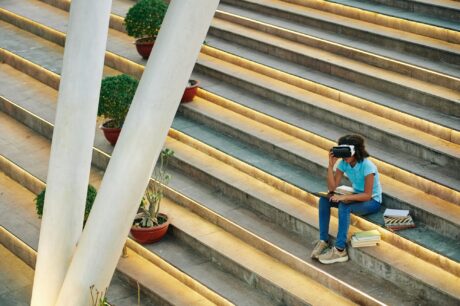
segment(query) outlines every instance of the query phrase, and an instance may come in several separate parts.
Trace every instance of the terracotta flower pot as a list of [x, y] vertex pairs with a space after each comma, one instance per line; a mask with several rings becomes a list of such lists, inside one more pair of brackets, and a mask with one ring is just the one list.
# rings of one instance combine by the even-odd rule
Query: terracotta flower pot
[[136, 48], [138, 52], [142, 57], [144, 59], [148, 59], [151, 53], [154, 43], [151, 38], [140, 38], [135, 41]]
[[136, 242], [143, 244], [147, 244], [152, 243], [158, 241], [163, 238], [167, 231], [170, 223], [168, 216], [166, 214], [160, 213], [159, 215], [167, 219], [165, 222], [157, 226], [145, 228], [135, 226], [131, 227], [131, 234]]
[[109, 142], [112, 146], [115, 146], [121, 131], [121, 128], [114, 128], [110, 127], [110, 125], [112, 121], [108, 121], [104, 123], [100, 127], [104, 134], [104, 135]]
[[199, 84], [199, 81], [197, 80], [190, 80], [190, 85], [186, 87], [186, 88], [182, 97], [181, 102], [182, 103], [184, 103], [191, 102], [195, 96], [197, 92]]

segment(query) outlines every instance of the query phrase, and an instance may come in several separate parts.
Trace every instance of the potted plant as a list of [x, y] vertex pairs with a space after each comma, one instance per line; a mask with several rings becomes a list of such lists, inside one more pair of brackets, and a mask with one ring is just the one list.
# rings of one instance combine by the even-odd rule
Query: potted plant
[[153, 175], [155, 182], [149, 183], [140, 206], [139, 211], [134, 220], [131, 229], [131, 234], [136, 241], [142, 244], [152, 243], [161, 239], [166, 233], [170, 223], [169, 217], [165, 214], [160, 212], [160, 205], [163, 198], [163, 192], [164, 186], [168, 184], [170, 180], [170, 175], [166, 172], [170, 157], [173, 157], [174, 151], [166, 148], [161, 152], [160, 157], [159, 164], [155, 167]]
[[132, 101], [138, 85], [138, 81], [135, 79], [125, 74], [121, 74], [119, 75], [106, 77], [102, 80], [100, 94], [98, 110], [98, 115], [108, 119], [102, 124], [101, 128], [107, 140], [113, 145], [115, 145]]
[[[85, 224], [88, 217], [93, 204], [97, 194], [97, 190], [92, 185], [88, 185], [86, 203], [85, 207], [84, 220]], [[39, 218], [41, 218], [43, 214], [44, 201], [46, 192], [46, 188], [44, 189], [43, 189], [41, 193], [37, 195], [36, 199], [35, 197], [36, 211], [37, 213]]]
[[188, 84], [185, 90], [181, 100], [181, 103], [184, 103], [191, 102], [195, 96], [197, 92], [199, 84], [199, 82], [200, 81], [191, 79], [191, 80], [188, 81]]
[[168, 6], [163, 0], [140, 0], [130, 8], [124, 20], [126, 30], [128, 35], [136, 38], [135, 44], [139, 53], [144, 59], [148, 59], [152, 49], [153, 45], [162, 23]]

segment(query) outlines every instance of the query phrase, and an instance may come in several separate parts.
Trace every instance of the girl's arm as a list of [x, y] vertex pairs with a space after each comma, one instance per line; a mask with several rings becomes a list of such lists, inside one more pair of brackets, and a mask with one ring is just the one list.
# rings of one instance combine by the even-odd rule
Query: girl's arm
[[344, 202], [360, 202], [369, 201], [372, 197], [372, 193], [375, 174], [371, 173], [365, 177], [365, 181], [364, 192], [356, 194], [344, 195], [335, 195], [330, 198], [330, 201], [337, 202], [341, 201]]
[[327, 179], [328, 191], [334, 191], [339, 184], [342, 178], [343, 174], [343, 172], [338, 169], [337, 169], [335, 175], [333, 168], [338, 159], [338, 158], [334, 157], [332, 153], [333, 152], [329, 152], [329, 160], [327, 174]]

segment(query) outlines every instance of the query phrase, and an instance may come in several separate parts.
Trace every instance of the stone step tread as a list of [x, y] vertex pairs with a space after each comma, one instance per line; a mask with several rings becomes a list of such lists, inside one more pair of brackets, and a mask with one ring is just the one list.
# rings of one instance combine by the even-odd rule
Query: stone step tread
[[[245, 10], [222, 2], [218, 5], [221, 10], [217, 11], [223, 14], [227, 14], [227, 12], [268, 23], [272, 25], [276, 25], [282, 28], [289, 29], [301, 33], [303, 33], [325, 39], [327, 41], [334, 41], [342, 45], [354, 46], [358, 49], [365, 50], [369, 52], [382, 55], [391, 58], [399, 59], [399, 61], [410, 63], [417, 66], [424, 67], [442, 74], [449, 74], [455, 76], [460, 77], [460, 73], [459, 69], [453, 69], [451, 65], [446, 65], [442, 62], [420, 57], [416, 55], [407, 56], [407, 54], [398, 51], [393, 48], [387, 49], [380, 47], [376, 49], [375, 44], [370, 44], [364, 41], [360, 43], [358, 38], [349, 39], [344, 36], [331, 35], [331, 33], [296, 23], [290, 20], [279, 18], [275, 18], [271, 16], [263, 14], [253, 10]], [[123, 18], [132, 4], [131, 0], [114, 0], [112, 9], [112, 13]], [[218, 13], [215, 19], [217, 19]]]
[[198, 63], [211, 67], [218, 71], [256, 85], [272, 90], [278, 91], [284, 95], [289, 96], [302, 101], [315, 107], [323, 109], [342, 117], [346, 114], [349, 119], [371, 126], [377, 127], [396, 136], [400, 136], [430, 148], [436, 148], [439, 152], [455, 158], [460, 157], [460, 146], [404, 126], [381, 117], [372, 114], [365, 111], [307, 91], [299, 87], [288, 84], [272, 77], [261, 74], [241, 66], [238, 66], [209, 55], [201, 53], [199, 56]]
[[[56, 74], [60, 74], [61, 73], [64, 48], [35, 35], [11, 25], [1, 20], [0, 21], [0, 34], [2, 39], [0, 47], [25, 59], [35, 63], [48, 70]], [[118, 74], [119, 72], [105, 65], [103, 72], [105, 76]]]
[[283, 290], [289, 292], [301, 300], [310, 304], [326, 304], [336, 302], [338, 303], [351, 304], [349, 300], [334, 293], [330, 289], [326, 288], [307, 276], [283, 264], [235, 237], [221, 228], [211, 223], [192, 213], [187, 209], [180, 206], [170, 201], [166, 200], [162, 205], [162, 210], [169, 215], [174, 216], [171, 221], [173, 226], [180, 230], [231, 260], [251, 271], [259, 278], [266, 279]]
[[[312, 133], [335, 143], [339, 137], [343, 135], [353, 133], [352, 131], [325, 123], [319, 119], [304, 114], [295, 109], [291, 109], [235, 85], [231, 84], [225, 80], [217, 80], [202, 73], [195, 73], [194, 78], [201, 80], [201, 86], [206, 89], [214, 93], [231, 100], [246, 108], [251, 109], [297, 128], [299, 128], [307, 133]], [[454, 178], [458, 177], [458, 171], [428, 162], [407, 154], [398, 150], [392, 149], [387, 145], [371, 139], [367, 139], [367, 147], [372, 155], [387, 163], [433, 181], [441, 183], [454, 189], [458, 187]]]
[[408, 87], [415, 89], [422, 92], [427, 92], [435, 95], [439, 95], [448, 99], [456, 100], [460, 98], [460, 93], [457, 91], [416, 79], [391, 71], [373, 66], [326, 51], [317, 49], [304, 44], [285, 39], [277, 36], [252, 29], [221, 19], [214, 19], [213, 24], [218, 28], [251, 38], [253, 40], [262, 42], [306, 56], [315, 58], [317, 60], [322, 62], [326, 65], [337, 66], [347, 70], [355, 71], [367, 76], [380, 79], [384, 81], [396, 84], [403, 84]]
[[[335, 144], [335, 140], [330, 140], [330, 138], [322, 136], [314, 132], [310, 132], [306, 129], [297, 126], [292, 122], [281, 120], [265, 114], [263, 109], [259, 110], [236, 103], [232, 101], [216, 95], [204, 90], [200, 90], [195, 101], [199, 101], [204, 103], [193, 103], [184, 105], [185, 109], [193, 108], [195, 110], [204, 113], [208, 110], [213, 113], [206, 116], [209, 118], [216, 118], [220, 117], [219, 111], [223, 108], [231, 112], [242, 116], [252, 121], [257, 121], [274, 129], [320, 147], [326, 151]], [[426, 167], [423, 167], [423, 172], [417, 177], [425, 178], [429, 181], [437, 182], [438, 184], [447, 186], [452, 189], [457, 190], [460, 185], [459, 179], [443, 171], [434, 176], [433, 173], [428, 173]], [[406, 174], [410, 168], [410, 174], [419, 172], [413, 170], [418, 169], [404, 156], [404, 166], [398, 165], [397, 158], [394, 153], [391, 160], [388, 164], [384, 163], [380, 163], [379, 167], [385, 167], [394, 176], [393, 166], [388, 165], [394, 164], [396, 159], [396, 165]], [[238, 121], [232, 124], [235, 129], [238, 125]], [[373, 148], [372, 144], [368, 143], [368, 147]], [[283, 143], [283, 140], [279, 139], [276, 143], [280, 142]], [[257, 130], [252, 132], [257, 134]], [[415, 180], [410, 183], [414, 184]], [[445, 189], [442, 193], [446, 193]]]
[[[291, 42], [295, 44], [298, 43], [331, 53], [373, 66], [396, 72], [411, 77], [426, 81], [456, 90], [459, 85], [460, 78], [450, 75], [452, 69], [447, 70], [440, 66], [440, 62], [435, 60], [431, 60], [436, 63], [435, 69], [427, 69], [426, 67], [412, 64], [406, 61], [404, 57], [398, 60], [394, 58], [394, 54], [400, 55], [394, 52], [392, 56], [383, 56], [373, 51], [348, 46], [348, 43], [335, 41], [327, 35], [323, 38], [319, 37], [316, 33], [305, 33], [305, 28], [300, 26], [299, 30], [291, 30], [291, 28], [296, 28], [296, 25], [288, 23], [284, 24], [282, 19], [271, 20], [268, 16], [246, 11], [236, 14], [219, 11], [216, 14], [208, 35], [207, 42], [209, 43], [209, 36], [213, 35], [231, 42], [233, 40], [241, 46], [247, 46], [248, 50], [257, 41], [257, 47], [263, 55], [267, 53], [281, 57], [287, 61], [293, 61], [298, 62], [306, 58], [310, 58], [308, 55], [292, 59], [289, 55], [285, 55], [281, 51], [287, 49], [279, 45], [274, 45], [269, 42], [258, 39], [253, 39], [252, 36], [243, 36], [238, 32], [233, 31], [231, 27], [225, 27], [228, 23], [233, 24], [281, 38]], [[298, 54], [293, 48], [288, 54]], [[266, 50], [266, 45], [271, 46], [271, 49]], [[460, 72], [453, 70], [454, 74]], [[253, 17], [243, 17], [248, 15]]]
[[373, 54], [382, 56], [402, 62], [410, 64], [440, 73], [450, 75], [459, 78], [460, 74], [459, 67], [436, 60], [405, 52], [392, 48], [377, 45], [358, 37], [349, 37], [345, 35], [338, 35], [329, 31], [299, 23], [285, 18], [271, 16], [254, 10], [248, 10], [220, 2], [219, 8], [224, 12], [251, 19], [299, 33], [325, 40], [330, 42], [364, 51]]
[[[355, 8], [390, 16], [392, 17], [409, 20], [415, 22], [421, 23], [443, 28], [446, 28], [458, 31], [460, 30], [460, 25], [456, 22], [434, 16], [417, 12], [413, 12], [393, 7], [380, 3], [376, 3], [372, 1], [341, 0], [333, 0], [332, 2]], [[449, 8], [455, 12], [460, 11], [460, 5], [450, 2], [448, 3], [436, 3], [437, 6], [443, 5], [445, 8]]]
[[[236, 114], [222, 107], [215, 105], [200, 98], [195, 98], [195, 101], [184, 105], [184, 107], [198, 113], [202, 114], [220, 122], [219, 124], [231, 126], [232, 128], [251, 135], [255, 138], [261, 138], [268, 142], [284, 149], [324, 167], [326, 170], [327, 164], [327, 160], [323, 157], [327, 155], [327, 150], [316, 145], [304, 141], [300, 139], [238, 114]], [[423, 207], [431, 211], [435, 211], [437, 215], [451, 221], [460, 220], [460, 206], [417, 191], [413, 186], [407, 189], [418, 193], [416, 197], [418, 199], [421, 194], [424, 194], [423, 198], [430, 198]], [[381, 178], [388, 184], [394, 184], [393, 190], [405, 190], [404, 184], [381, 174]], [[190, 133], [187, 127], [184, 128], [177, 125], [177, 129], [181, 130], [186, 133]], [[202, 142], [208, 143], [207, 139], [199, 138]], [[421, 201], [417, 200], [411, 203], [418, 203]], [[386, 184], [382, 189], [387, 190]], [[197, 137], [197, 134], [191, 137]], [[395, 194], [397, 198], [401, 197]], [[223, 147], [218, 149], [222, 150]]]
[[[230, 183], [240, 190], [250, 191], [253, 196], [271, 204], [273, 206], [286, 211], [290, 215], [300, 218], [311, 224], [317, 224], [317, 211], [314, 207], [304, 204], [306, 203], [287, 195], [247, 175], [233, 169], [230, 166], [211, 158], [206, 153], [198, 152], [190, 147], [180, 148], [186, 145], [177, 141], [170, 142], [168, 139], [166, 147], [173, 149], [176, 153], [177, 158], [183, 159], [186, 157], [194, 163], [197, 168], [208, 172], [217, 177]], [[428, 269], [422, 263], [429, 264], [419, 259], [415, 256], [382, 241], [382, 247], [366, 250], [372, 253], [374, 257], [386, 262], [391, 266], [395, 265], [399, 269], [404, 270], [409, 267], [411, 276], [418, 278], [433, 284], [433, 286], [447, 290], [450, 294], [457, 295], [456, 285], [450, 284], [446, 280], [453, 281], [459, 277], [451, 274], [438, 267], [433, 266], [434, 269], [432, 274], [427, 271]]]
[[244, 280], [240, 279], [219, 267], [216, 267], [215, 261], [209, 258], [174, 236], [173, 232], [174, 226], [171, 227], [167, 235], [156, 243], [143, 246], [144, 252], [155, 255], [176, 268], [197, 280], [198, 280], [208, 287], [217, 292], [236, 305], [243, 305], [247, 306], [256, 305], [277, 305], [275, 301], [259, 290], [254, 289]]
[[[442, 200], [400, 183], [390, 178], [383, 176], [381, 180], [385, 190], [384, 200], [388, 200], [387, 196], [396, 198], [407, 203], [417, 225], [417, 228], [397, 232], [398, 235], [457, 262], [460, 261], [460, 245], [456, 239], [449, 237], [458, 237], [459, 227], [460, 210], [458, 206]], [[264, 172], [285, 183], [284, 192], [294, 196], [296, 189], [309, 192], [321, 190], [326, 190], [325, 179], [321, 175], [306, 170], [278, 157], [272, 157], [265, 152], [241, 141], [212, 130], [209, 126], [203, 126], [199, 123], [195, 123], [185, 118], [181, 121], [175, 120], [173, 127], [177, 130], [203, 142], [207, 145]], [[377, 227], [383, 226], [383, 212], [386, 207], [395, 208], [390, 204], [383, 204], [380, 212], [364, 217]], [[440, 224], [445, 225], [445, 223], [457, 228], [455, 233], [443, 228], [439, 229]], [[270, 185], [275, 184], [268, 178], [263, 178], [262, 181]], [[254, 177], [259, 176], [245, 170], [241, 171]], [[215, 177], [216, 180], [221, 181], [221, 177]], [[320, 151], [317, 147], [312, 150]], [[200, 166], [192, 164], [195, 168]], [[317, 202], [311, 202], [313, 206]], [[322, 173], [326, 172], [325, 167]], [[420, 202], [420, 198], [425, 199]]]
[[359, 84], [306, 67], [290, 62], [282, 61], [277, 57], [263, 53], [241, 45], [237, 45], [231, 42], [212, 35], [208, 35], [207, 40], [208, 45], [236, 56], [242, 57], [248, 60], [262, 64], [273, 69], [279, 70], [315, 83], [320, 88], [328, 88], [330, 92], [336, 90], [341, 93], [348, 94], [365, 101], [370, 101], [374, 107], [379, 107], [393, 112], [397, 112], [401, 115], [410, 116], [413, 118], [412, 122], [419, 120], [433, 125], [433, 129], [451, 129], [455, 131], [460, 131], [460, 121], [455, 117], [443, 113], [429, 107], [408, 101], [403, 98], [391, 95]]
[[[21, 147], [23, 153], [31, 156], [33, 151], [36, 154], [32, 154], [36, 157], [34, 160], [34, 164], [47, 164], [47, 160], [49, 155], [49, 141], [37, 135], [33, 136], [31, 134], [27, 134], [27, 128], [20, 128], [21, 124], [16, 123], [15, 129], [7, 129], [10, 130], [15, 131], [14, 135], [10, 135], [18, 142], [26, 142], [22, 148]], [[145, 278], [146, 282], [152, 275], [157, 275], [151, 271], [147, 273], [137, 269], [129, 272], [122, 265], [121, 270], [124, 274], [131, 275], [132, 277], [136, 274], [136, 280], [142, 280]], [[32, 169], [32, 173], [37, 177], [41, 179], [46, 175], [45, 173], [47, 169], [34, 169], [29, 165], [22, 163], [19, 157], [15, 158], [10, 158], [18, 165], [27, 169]], [[34, 151], [35, 146], [31, 144], [36, 137], [38, 142], [43, 141], [48, 142], [48, 150], [40, 152]], [[303, 280], [303, 278], [310, 279], [305, 276], [298, 276], [297, 281], [305, 287], [307, 283], [315, 288], [315, 290], [321, 290], [324, 286], [317, 286], [315, 281], [311, 280]], [[326, 293], [330, 290], [326, 289], [322, 289], [325, 290], [323, 296], [328, 295], [328, 298], [326, 299], [331, 301], [337, 299], [343, 303], [343, 298], [337, 297], [336, 298], [336, 294], [332, 294]], [[264, 259], [268, 267], [274, 268], [278, 264], [272, 259], [270, 259], [266, 254]], [[286, 290], [294, 290], [295, 294], [299, 295], [303, 298], [306, 298], [307, 294], [301, 293], [300, 287], [295, 289], [287, 287]], [[179, 215], [175, 213], [169, 214], [171, 215], [182, 224], [184, 221], [184, 217]], [[284, 275], [290, 273], [286, 271], [293, 271], [291, 268], [285, 268], [288, 270], [283, 270]], [[4, 154], [4, 152], [0, 152], [0, 154], [8, 158], [10, 154]], [[200, 225], [200, 230], [204, 230], [207, 226]], [[308, 299], [315, 299], [316, 294], [308, 297]], [[0, 113], [0, 123], [3, 123], [2, 117], [3, 113]], [[8, 144], [7, 147], [17, 146], [15, 144]], [[291, 274], [295, 275], [299, 274], [296, 272], [291, 272]], [[273, 260], [273, 264], [267, 264]], [[168, 204], [168, 199], [164, 201]], [[171, 281], [165, 281], [165, 283], [172, 282]], [[4, 130], [3, 126], [1, 130]], [[100, 176], [98, 176], [98, 177], [100, 181]], [[163, 290], [163, 287], [159, 288]], [[228, 236], [226, 239], [229, 240]], [[24, 131], [26, 133], [24, 136]], [[257, 263], [260, 259], [256, 261]], [[249, 255], [246, 253], [248, 257]], [[139, 273], [141, 275], [137, 275]], [[190, 212], [187, 213], [191, 214]]]
[[[440, 96], [447, 98], [451, 95], [454, 100], [458, 98], [458, 94], [451, 90], [447, 90], [447, 92], [444, 92], [444, 89], [437, 86], [428, 92], [434, 93], [439, 92]], [[38, 21], [49, 25], [51, 22], [49, 17], [45, 15], [41, 16], [32, 15], [31, 13], [25, 11], [25, 16], [29, 18], [33, 18]], [[63, 27], [62, 23], [65, 22], [61, 19], [65, 19], [65, 11], [60, 11], [61, 15], [58, 17], [59, 21], [56, 26], [55, 22], [52, 27], [65, 32], [65, 27]], [[119, 40], [119, 33], [118, 35], [113, 31], [111, 29], [110, 34], [111, 40], [113, 36], [114, 43], [111, 45], [115, 47], [119, 45], [118, 38]], [[401, 84], [412, 83], [416, 81], [409, 79], [411, 78], [406, 78], [404, 82], [396, 82]], [[20, 8], [14, 7], [15, 11], [19, 12], [24, 13]], [[371, 72], [370, 75], [382, 75], [382, 73]], [[426, 86], [419, 86], [419, 89], [425, 88]], [[427, 83], [423, 82], [424, 85], [431, 86]], [[368, 69], [377, 69], [379, 68], [372, 67]], [[128, 48], [131, 50], [130, 53], [133, 54], [132, 48]], [[344, 61], [343, 56], [342, 59], [336, 62]], [[357, 63], [358, 66], [361, 66], [362, 64]], [[116, 48], [114, 48], [114, 51], [117, 52]], [[57, 8], [52, 8], [55, 10]], [[331, 56], [330, 54], [327, 58]], [[387, 71], [383, 73], [388, 73]], [[381, 69], [378, 70], [381, 72]], [[54, 17], [50, 19], [54, 19]]]
[[357, 289], [388, 305], [400, 304], [404, 301], [416, 301], [418, 298], [414, 296], [410, 296], [413, 292], [400, 291], [397, 286], [382, 278], [375, 276], [352, 260], [345, 265], [322, 265], [316, 260], [312, 260], [309, 255], [312, 251], [314, 246], [310, 241], [317, 239], [317, 235], [312, 239], [305, 234], [294, 233], [285, 229], [271, 221], [262, 218], [250, 208], [244, 200], [233, 200], [227, 197], [224, 197], [217, 187], [213, 187], [188, 176], [176, 168], [172, 168], [169, 172], [173, 178], [170, 183], [170, 187], [189, 198], [194, 200], [211, 210], [272, 244], [305, 262], [314, 266]]
[[[106, 152], [110, 152], [111, 148], [107, 143], [107, 142], [100, 137], [100, 132], [98, 135], [97, 133], [96, 142], [98, 147], [100, 147], [104, 148], [105, 145], [105, 148]], [[431, 202], [428, 201], [430, 200], [426, 200], [431, 204], [429, 205], [432, 205]], [[413, 201], [416, 203], [417, 203], [417, 201]], [[15, 91], [18, 92], [22, 92], [20, 91]], [[410, 199], [413, 200], [413, 199], [414, 198]], [[108, 149], [106, 148], [109, 147]], [[418, 193], [420, 193], [419, 191]], [[426, 198], [425, 196], [424, 198]]]
[[[437, 32], [442, 34], [443, 40], [416, 34], [364, 21], [351, 18], [321, 10], [308, 7], [301, 4], [290, 3], [286, 1], [272, 0], [245, 0], [243, 2], [254, 3], [292, 14], [298, 15], [308, 19], [313, 19], [325, 21], [336, 25], [340, 27], [351, 28], [360, 31], [364, 31], [376, 35], [394, 38], [395, 36], [400, 40], [407, 41], [411, 43], [425, 45], [436, 48], [459, 54], [460, 50], [460, 45], [446, 41], [447, 36], [454, 35], [455, 31], [451, 30], [434, 27], [430, 27], [431, 32]], [[420, 27], [425, 28], [430, 26], [414, 23], [413, 27]]]
[[[2, 130], [9, 130], [13, 131], [11, 134], [3, 135], [4, 136], [1, 140], [1, 144], [6, 144], [4, 148], [16, 148], [17, 144], [10, 143], [15, 140], [18, 142], [23, 143], [24, 146], [21, 147], [21, 152], [23, 152], [24, 156], [30, 156], [33, 151], [35, 158], [33, 161], [33, 165], [44, 164], [46, 167], [37, 168], [33, 168], [24, 161], [24, 157], [19, 155], [15, 152], [1, 151], [1, 154], [13, 160], [17, 164], [21, 166], [30, 168], [38, 178], [45, 180], [47, 169], [47, 159], [49, 155], [49, 141], [40, 136], [36, 136], [37, 140], [34, 142], [35, 137], [28, 133], [28, 129], [25, 127], [17, 123], [14, 128], [7, 128], [2, 124], [5, 118], [5, 126], [8, 123], [13, 123], [7, 117], [3, 118], [5, 115], [0, 112], [0, 125], [2, 125]], [[47, 148], [42, 152], [35, 150], [35, 146], [33, 144], [37, 142], [42, 142], [47, 143]], [[40, 161], [36, 159], [41, 156]]]
[[266, 197], [266, 194], [265, 195]]
[[0, 303], [3, 305], [27, 305], [30, 303], [33, 280], [33, 269], [26, 265], [21, 259], [1, 244], [0, 245], [0, 258], [3, 258], [0, 262], [0, 285], [2, 289], [0, 292]]
[[[0, 194], [1, 208], [2, 212], [0, 216], [1, 224], [12, 233], [35, 250], [37, 249], [39, 235], [40, 221], [37, 217], [33, 201], [36, 196], [0, 171]], [[163, 300], [169, 301], [173, 301], [175, 305], [214, 305], [214, 304], [153, 264], [147, 261], [137, 254], [130, 251], [128, 258], [121, 258], [117, 266], [118, 270], [126, 276], [134, 278], [144, 287], [162, 297]], [[116, 276], [114, 276], [108, 291], [108, 296], [111, 302], [117, 305], [133, 305], [129, 303], [137, 302], [137, 288], [126, 289], [126, 285], [120, 283]], [[141, 299], [141, 305], [149, 305], [149, 299], [142, 294]], [[129, 292], [131, 296], [127, 297], [126, 292]]]
[[417, 2], [426, 4], [431, 5], [443, 7], [457, 9], [455, 10], [460, 10], [460, 5], [457, 0], [409, 0], [409, 2]]
[[123, 273], [132, 279], [144, 285], [149, 291], [154, 292], [165, 300], [174, 305], [214, 305], [216, 304], [204, 297], [169, 274], [140, 256], [136, 253], [128, 249], [128, 258], [120, 258], [117, 268]]
[[[114, 44], [117, 45], [117, 43]], [[132, 49], [132, 48], [131, 47], [131, 49]], [[131, 52], [132, 52], [132, 51], [131, 50]], [[137, 58], [138, 58], [138, 57], [137, 56]]]

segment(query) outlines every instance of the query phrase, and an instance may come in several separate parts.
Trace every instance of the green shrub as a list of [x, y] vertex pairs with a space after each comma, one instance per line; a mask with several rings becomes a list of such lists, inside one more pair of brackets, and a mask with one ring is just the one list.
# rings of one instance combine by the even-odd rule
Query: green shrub
[[98, 111], [98, 115], [101, 116], [112, 119], [112, 125], [107, 127], [117, 128], [121, 128], [124, 122], [138, 85], [138, 81], [135, 79], [125, 74], [107, 77], [102, 80], [100, 94]]
[[148, 38], [155, 39], [165, 16], [167, 8], [167, 4], [162, 0], [140, 0], [129, 9], [124, 21], [126, 30], [128, 35], [137, 38]]
[[[84, 220], [86, 221], [88, 217], [93, 204], [97, 194], [97, 190], [92, 186], [88, 184], [86, 203], [85, 209]], [[43, 214], [44, 200], [45, 199], [46, 187], [35, 199], [36, 209], [38, 216], [41, 218]]]

